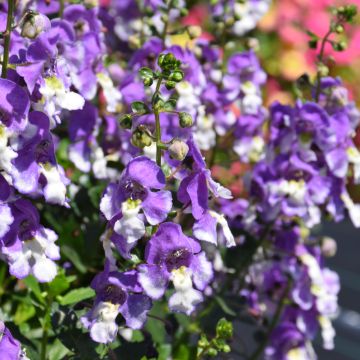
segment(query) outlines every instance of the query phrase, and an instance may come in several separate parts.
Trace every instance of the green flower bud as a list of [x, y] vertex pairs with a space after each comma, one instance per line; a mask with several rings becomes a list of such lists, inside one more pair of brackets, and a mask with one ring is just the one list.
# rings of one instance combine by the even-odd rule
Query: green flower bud
[[167, 89], [167, 90], [171, 90], [175, 88], [176, 84], [176, 82], [172, 81], [166, 81], [165, 86]]
[[318, 71], [321, 77], [326, 77], [329, 73], [329, 68], [325, 65], [321, 63], [321, 64], [318, 65]]
[[232, 323], [228, 321], [224, 318], [223, 318], [219, 320], [216, 327], [216, 331], [217, 337], [225, 339], [228, 339], [232, 338], [233, 334], [233, 327]]
[[125, 129], [131, 129], [132, 125], [132, 116], [129, 114], [124, 114], [120, 119], [120, 126]]
[[163, 108], [165, 103], [163, 99], [162, 98], [159, 93], [155, 93], [153, 96], [152, 100], [152, 104], [153, 110], [159, 110]]
[[334, 50], [337, 51], [343, 51], [347, 48], [347, 44], [346, 42], [342, 40], [343, 41], [335, 42], [332, 44]]
[[222, 351], [226, 353], [229, 353], [231, 350], [230, 346], [228, 344], [224, 344], [226, 345], [223, 345]]
[[337, 25], [335, 28], [335, 32], [338, 34], [340, 34], [344, 32], [344, 27], [341, 25]]
[[169, 76], [169, 80], [173, 81], [178, 82], [182, 81], [184, 77], [184, 73], [182, 71], [178, 70], [176, 71], [175, 71]]
[[198, 347], [203, 348], [207, 347], [209, 344], [209, 342], [206, 336], [207, 335], [202, 334], [198, 342]]
[[148, 86], [151, 86], [153, 83], [153, 79], [151, 78], [144, 78], [143, 81], [144, 86], [150, 87]]
[[158, 61], [157, 62], [160, 67], [162, 67], [165, 57], [165, 54], [160, 54], [158, 58]]
[[151, 145], [153, 141], [149, 133], [149, 130], [143, 125], [139, 125], [133, 133], [132, 136], [131, 140], [133, 145], [140, 148], [143, 148]]
[[189, 150], [189, 146], [183, 141], [178, 139], [175, 139], [168, 148], [169, 154], [171, 158], [181, 161], [184, 160], [187, 155]]
[[193, 122], [192, 116], [188, 113], [184, 112], [180, 112], [179, 115], [179, 122], [181, 127], [184, 128], [192, 126]]
[[207, 353], [208, 356], [213, 357], [217, 356], [218, 352], [216, 349], [212, 348], [210, 348]]

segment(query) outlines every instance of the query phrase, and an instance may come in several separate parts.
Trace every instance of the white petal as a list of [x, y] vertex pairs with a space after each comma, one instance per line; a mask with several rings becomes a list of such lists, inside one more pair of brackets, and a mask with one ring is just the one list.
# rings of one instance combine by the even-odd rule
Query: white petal
[[117, 221], [114, 225], [114, 230], [120, 235], [122, 235], [129, 244], [133, 243], [140, 239], [145, 233], [145, 226], [143, 221], [141, 220], [136, 216], [132, 217], [124, 217]]

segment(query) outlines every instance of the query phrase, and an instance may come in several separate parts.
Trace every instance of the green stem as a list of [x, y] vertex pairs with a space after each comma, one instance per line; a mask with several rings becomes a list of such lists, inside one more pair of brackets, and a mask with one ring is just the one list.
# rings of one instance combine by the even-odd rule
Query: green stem
[[50, 316], [52, 299], [48, 294], [48, 300], [47, 298], [46, 304], [43, 321], [43, 328], [42, 326], [43, 332], [41, 341], [41, 345], [40, 358], [42, 360], [46, 360], [47, 358], [47, 354], [48, 336], [50, 320]]
[[[331, 34], [333, 33], [332, 28], [330, 28], [330, 29], [322, 40], [319, 56], [319, 64], [322, 64], [323, 62], [325, 47], [325, 46], [328, 41]], [[318, 69], [317, 73], [315, 99], [316, 102], [320, 101], [319, 100], [321, 89], [321, 73]]]
[[59, 10], [59, 17], [62, 18], [63, 16], [64, 11], [65, 7], [65, 0], [59, 0], [60, 5]]
[[289, 279], [285, 290], [281, 300], [280, 301], [278, 305], [272, 320], [268, 328], [268, 330], [264, 339], [257, 349], [255, 351], [249, 358], [249, 360], [257, 360], [261, 355], [265, 349], [272, 333], [278, 323], [283, 312], [284, 307], [290, 290], [291, 289], [292, 281], [293, 280]]
[[156, 162], [158, 166], [161, 166], [161, 159], [162, 153], [160, 144], [161, 142], [161, 132], [160, 119], [159, 112], [157, 111], [155, 111], [155, 122], [156, 128], [155, 132], [156, 142]]
[[7, 21], [6, 30], [4, 34], [4, 47], [3, 60], [1, 78], [6, 78], [7, 76], [7, 72], [9, 57], [10, 44], [12, 27], [14, 9], [15, 7], [15, 0], [8, 0], [8, 8]]
[[[162, 33], [161, 36], [162, 41], [165, 42], [166, 37], [168, 30], [169, 23], [169, 19], [167, 19], [164, 23], [164, 28]], [[170, 0], [167, 10], [168, 15], [169, 14], [171, 9], [173, 6], [173, 0]]]
[[[159, 109], [155, 106], [153, 110], [155, 117], [155, 129], [156, 149], [156, 162], [158, 166], [161, 166], [162, 147], [161, 136], [161, 129], [160, 118]], [[156, 87], [155, 94], [158, 94], [159, 92], [162, 81], [162, 76], [160, 76], [157, 83]]]

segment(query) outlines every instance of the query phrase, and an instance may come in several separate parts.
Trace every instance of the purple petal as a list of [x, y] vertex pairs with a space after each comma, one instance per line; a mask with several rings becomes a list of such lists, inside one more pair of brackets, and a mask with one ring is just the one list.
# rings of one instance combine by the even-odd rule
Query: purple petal
[[132, 160], [127, 166], [126, 175], [132, 179], [145, 187], [150, 188], [157, 189], [161, 189], [165, 187], [165, 176], [160, 167], [153, 161], [144, 156], [140, 156]]
[[147, 312], [151, 309], [152, 305], [151, 299], [147, 296], [139, 294], [134, 294], [129, 296], [127, 300], [122, 306], [119, 310], [125, 319], [127, 326], [133, 329], [138, 329], [142, 328], [147, 318]]
[[160, 223], [166, 219], [168, 214], [172, 207], [172, 197], [171, 192], [163, 190], [165, 191], [161, 191], [155, 192], [149, 191], [147, 196], [145, 200], [142, 204], [142, 208], [148, 222], [152, 225], [156, 225]]
[[145, 292], [150, 297], [155, 300], [160, 299], [164, 294], [168, 285], [169, 281], [169, 275], [167, 271], [162, 267], [155, 265], [140, 265], [138, 269], [139, 271], [139, 281]]

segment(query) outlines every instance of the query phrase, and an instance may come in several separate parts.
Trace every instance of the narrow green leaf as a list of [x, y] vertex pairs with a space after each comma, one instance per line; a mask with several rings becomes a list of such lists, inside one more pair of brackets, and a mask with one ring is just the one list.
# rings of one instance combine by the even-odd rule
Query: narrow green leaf
[[34, 276], [31, 275], [29, 276], [23, 280], [26, 285], [34, 294], [40, 303], [45, 304], [46, 302], [42, 294], [39, 283], [37, 281]]
[[64, 306], [74, 304], [87, 299], [91, 298], [95, 296], [95, 294], [94, 290], [89, 287], [84, 287], [86, 288], [80, 288], [73, 290], [72, 290], [64, 296], [63, 297], [59, 296], [58, 295], [58, 300], [60, 304]]

